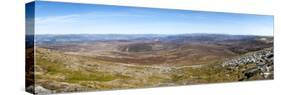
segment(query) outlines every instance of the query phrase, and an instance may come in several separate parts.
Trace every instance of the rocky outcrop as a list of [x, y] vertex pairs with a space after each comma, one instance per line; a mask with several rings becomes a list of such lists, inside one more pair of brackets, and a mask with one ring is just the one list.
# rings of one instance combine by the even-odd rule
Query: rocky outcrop
[[32, 85], [28, 87], [27, 90], [34, 93], [34, 94], [39, 95], [48, 95], [52, 93], [52, 91], [41, 86], [35, 86], [35, 87]]
[[263, 78], [264, 79], [273, 79], [273, 68], [274, 60], [273, 56], [274, 56], [273, 52], [273, 48], [269, 48], [258, 51], [249, 53], [248, 53], [244, 55], [236, 57], [237, 58], [229, 59], [223, 63], [223, 67], [225, 67], [229, 69], [230, 70], [237, 70], [242, 71], [242, 78], [239, 80], [246, 80], [252, 78], [250, 77], [258, 76]]

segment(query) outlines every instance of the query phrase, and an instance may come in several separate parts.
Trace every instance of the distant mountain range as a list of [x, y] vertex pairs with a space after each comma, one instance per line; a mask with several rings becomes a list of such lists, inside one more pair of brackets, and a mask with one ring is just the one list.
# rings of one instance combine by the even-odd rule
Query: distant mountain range
[[241, 40], [256, 40], [257, 37], [263, 37], [267, 39], [272, 39], [273, 41], [273, 37], [263, 36], [242, 35], [236, 35], [216, 34], [191, 34], [171, 35], [151, 34], [67, 34], [63, 35], [36, 35], [35, 38], [35, 42], [40, 44], [40, 43], [44, 44], [48, 43], [49, 44], [54, 43], [73, 42], [83, 42], [102, 41], [126, 41], [131, 40], [129, 41], [136, 40], [151, 41], [151, 40], [155, 41], [170, 42], [175, 42], [179, 43], [186, 42], [192, 42], [196, 41], [197, 42], [199, 41], [204, 42], [208, 41], [209, 42], [218, 41], [222, 41]]

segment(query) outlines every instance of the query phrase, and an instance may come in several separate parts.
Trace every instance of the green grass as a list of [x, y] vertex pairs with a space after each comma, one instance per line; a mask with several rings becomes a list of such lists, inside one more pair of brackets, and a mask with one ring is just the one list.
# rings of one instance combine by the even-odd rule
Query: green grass
[[90, 72], [76, 71], [69, 71], [71, 72], [67, 72], [66, 76], [67, 80], [65, 81], [72, 83], [78, 83], [82, 81], [98, 81], [103, 82], [110, 81], [116, 79], [116, 77], [112, 75], [104, 73], [105, 72], [92, 72], [88, 73]]
[[205, 66], [198, 68], [184, 68], [173, 71], [174, 72], [171, 76], [171, 81], [174, 82], [180, 82], [189, 81], [193, 83], [209, 83], [220, 82], [237, 81], [239, 78], [240, 72], [234, 71], [230, 71], [224, 68], [218, 64], [206, 64]]
[[[113, 75], [108, 73], [95, 71], [93, 70], [89, 72], [90, 71], [80, 70], [72, 70], [71, 68], [67, 68], [64, 64], [60, 63], [58, 63], [58, 61], [51, 62], [45, 59], [44, 59], [37, 57], [36, 61], [37, 61], [36, 65], [38, 65], [45, 70], [46, 70], [46, 74], [55, 75], [64, 75], [65, 79], [64, 81], [67, 82], [73, 83], [77, 83], [83, 81], [98, 81], [102, 82], [109, 81], [116, 79], [117, 78]], [[38, 79], [43, 78], [43, 76], [39, 76], [41, 77], [37, 77]]]

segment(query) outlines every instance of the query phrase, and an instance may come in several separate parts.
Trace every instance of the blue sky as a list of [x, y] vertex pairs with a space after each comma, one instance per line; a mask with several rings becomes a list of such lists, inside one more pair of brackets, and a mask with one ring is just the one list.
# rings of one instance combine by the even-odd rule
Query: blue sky
[[273, 16], [260, 15], [238, 14], [225, 13], [209, 12], [191, 11], [185, 10], [170, 10], [164, 9], [142, 8], [130, 7], [112, 6], [100, 5], [86, 4], [64, 3], [36, 1], [35, 14], [35, 30], [36, 34], [175, 34], [198, 33], [232, 34], [235, 35], [262, 35], [273, 36]]

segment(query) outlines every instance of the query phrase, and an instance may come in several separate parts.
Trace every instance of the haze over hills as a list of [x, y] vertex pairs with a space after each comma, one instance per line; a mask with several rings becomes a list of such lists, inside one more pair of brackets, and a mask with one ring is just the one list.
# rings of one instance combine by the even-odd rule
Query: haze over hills
[[231, 51], [239, 52], [239, 51], [243, 52], [243, 49], [247, 49], [256, 50], [266, 47], [270, 47], [272, 45], [273, 41], [273, 37], [267, 36], [261, 36], [241, 35], [237, 35], [215, 34], [193, 34], [171, 35], [167, 35], [145, 34], [141, 34], [137, 35], [133, 34], [132, 35], [126, 34], [127, 35], [121, 34], [83, 34], [79, 35], [37, 35], [35, 39], [36, 44], [39, 46], [45, 46], [49, 47], [50, 46], [54, 46], [62, 44], [66, 45], [69, 44], [79, 43], [80, 44], [82, 43], [90, 45], [94, 45], [97, 43], [102, 42], [106, 44], [106, 43], [113, 44], [115, 43], [118, 48], [122, 50], [128, 49], [128, 51], [143, 51], [140, 49], [147, 50], [153, 50], [169, 48], [171, 49], [190, 44], [213, 45], [214, 45], [230, 49], [234, 49]]
[[52, 42], [56, 43], [57, 42], [73, 42], [101, 41], [120, 40], [152, 40], [171, 41], [175, 41], [179, 40], [184, 41], [208, 41], [218, 41], [231, 40], [235, 40], [252, 39], [258, 37], [268, 37], [270, 38], [272, 36], [265, 36], [245, 35], [236, 35], [218, 34], [214, 34], [198, 33], [195, 33], [191, 34], [166, 34], [62, 34], [58, 35], [54, 34], [40, 34], [36, 35], [36, 42], [50, 42], [48, 43]]

